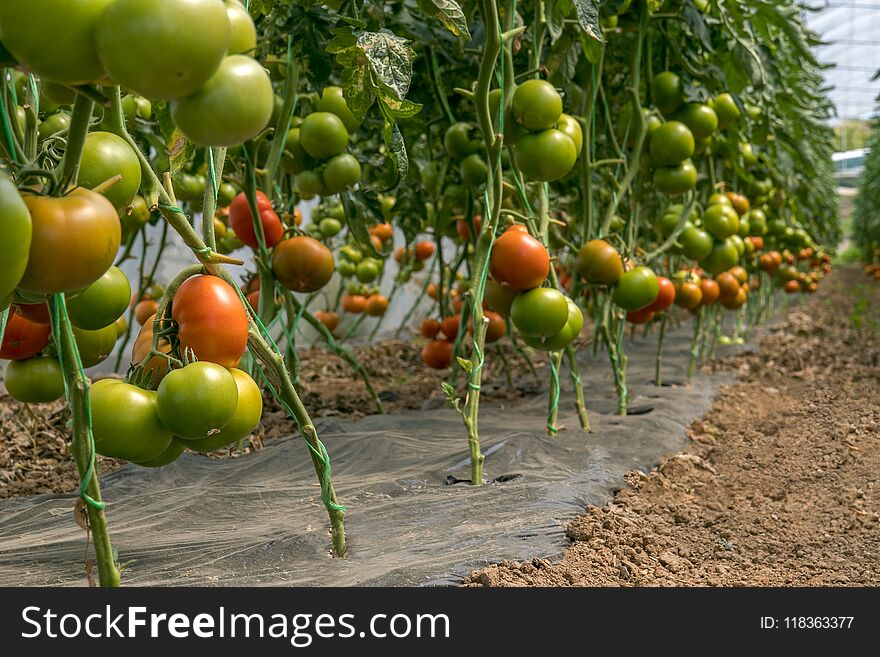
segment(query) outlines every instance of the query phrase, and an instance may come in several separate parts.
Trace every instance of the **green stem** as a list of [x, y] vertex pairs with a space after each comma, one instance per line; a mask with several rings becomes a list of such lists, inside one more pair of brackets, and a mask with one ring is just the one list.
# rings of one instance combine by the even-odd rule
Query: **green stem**
[[82, 94], [77, 94], [73, 107], [65, 152], [59, 167], [61, 186], [62, 191], [70, 185], [75, 185], [79, 167], [94, 107], [94, 102]]
[[661, 374], [662, 366], [662, 355], [667, 323], [668, 319], [668, 315], [665, 312], [662, 319], [661, 319], [659, 331], [655, 363], [655, 371], [654, 386], [662, 386], [662, 378]]

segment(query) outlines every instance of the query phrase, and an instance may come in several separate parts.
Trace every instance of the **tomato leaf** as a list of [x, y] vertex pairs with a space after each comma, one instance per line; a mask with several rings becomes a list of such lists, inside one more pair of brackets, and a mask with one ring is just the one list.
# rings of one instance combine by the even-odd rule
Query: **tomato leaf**
[[195, 147], [180, 131], [172, 120], [169, 103], [163, 101], [154, 105], [154, 113], [164, 140], [169, 164], [169, 170], [172, 176], [179, 172], [191, 159], [195, 151]]
[[465, 15], [459, 3], [454, 0], [418, 0], [418, 5], [421, 10], [428, 15], [439, 20], [448, 30], [456, 36], [463, 37], [467, 40], [471, 39]]
[[599, 15], [598, 2], [595, 0], [573, 0], [573, 4], [580, 24], [585, 33], [591, 38], [599, 42], [603, 42], [603, 36], [599, 21]]

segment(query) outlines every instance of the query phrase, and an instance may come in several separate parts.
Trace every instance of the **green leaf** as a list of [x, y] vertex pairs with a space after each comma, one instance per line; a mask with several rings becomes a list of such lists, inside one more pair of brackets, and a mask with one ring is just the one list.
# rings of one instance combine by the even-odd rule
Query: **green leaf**
[[439, 20], [448, 30], [456, 36], [463, 37], [469, 41], [471, 37], [468, 27], [465, 15], [459, 3], [454, 0], [418, 0], [418, 5], [421, 10], [428, 15]]
[[154, 113], [164, 139], [169, 165], [169, 171], [172, 176], [181, 170], [191, 159], [195, 151], [195, 147], [180, 131], [172, 120], [169, 102], [162, 101], [154, 105]]
[[573, 2], [580, 25], [586, 34], [595, 41], [602, 42], [603, 40], [602, 32], [599, 21], [599, 12], [597, 0], [573, 0]]
[[473, 369], [473, 365], [471, 361], [467, 359], [460, 357], [456, 357], [456, 359], [461, 368], [469, 375]]

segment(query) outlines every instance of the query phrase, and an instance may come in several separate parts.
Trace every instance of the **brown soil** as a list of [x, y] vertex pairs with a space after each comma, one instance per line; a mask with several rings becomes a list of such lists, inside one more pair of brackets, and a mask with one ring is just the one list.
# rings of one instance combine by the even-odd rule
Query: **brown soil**
[[[79, 486], [78, 472], [67, 448], [69, 414], [63, 401], [41, 405], [18, 404], [2, 391], [0, 395], [0, 498], [48, 493], [69, 493]], [[378, 343], [354, 347], [353, 351], [368, 373], [386, 412], [441, 405], [445, 402], [439, 384], [449, 376], [449, 370], [430, 370], [423, 365], [420, 355], [421, 342], [389, 340]], [[303, 400], [313, 417], [336, 416], [357, 417], [378, 412], [362, 381], [349, 366], [330, 351], [316, 348], [300, 354]], [[487, 358], [482, 394], [488, 402], [509, 403], [538, 391], [540, 387], [531, 384], [526, 360], [506, 348], [507, 371], [500, 358]], [[267, 399], [263, 421], [257, 431], [241, 445], [210, 454], [214, 458], [236, 458], [261, 449], [265, 441], [289, 435], [296, 429], [274, 400]], [[98, 456], [98, 466], [102, 474], [118, 469], [125, 463]], [[539, 369], [546, 365], [546, 360], [534, 358], [534, 368]], [[459, 388], [463, 386], [464, 376], [459, 376]]]
[[572, 544], [557, 563], [541, 559], [489, 566], [466, 577], [465, 586], [760, 586], [783, 585], [832, 586], [880, 584], [880, 295], [880, 288], [854, 269], [834, 273], [814, 300], [789, 312], [783, 324], [762, 341], [759, 352], [731, 358], [713, 365], [739, 374], [739, 382], [723, 391], [708, 416], [691, 426], [689, 448], [664, 460], [652, 473], [630, 472], [625, 479], [629, 485], [604, 507], [590, 507], [567, 528]]

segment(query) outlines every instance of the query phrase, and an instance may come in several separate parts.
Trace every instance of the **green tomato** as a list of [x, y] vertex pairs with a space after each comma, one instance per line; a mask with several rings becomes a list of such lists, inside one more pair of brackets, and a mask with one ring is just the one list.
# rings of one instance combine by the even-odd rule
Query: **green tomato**
[[319, 230], [324, 238], [330, 238], [338, 234], [342, 229], [342, 223], [337, 219], [330, 217], [324, 217], [319, 223]]
[[179, 458], [186, 449], [186, 443], [174, 437], [169, 445], [164, 451], [154, 458], [136, 463], [139, 466], [152, 468], [165, 466], [173, 462]]
[[503, 315], [509, 315], [512, 303], [517, 296], [518, 292], [508, 287], [503, 286], [493, 279], [488, 279], [486, 282], [484, 298], [490, 309]]
[[113, 266], [100, 278], [78, 294], [70, 298], [67, 303], [67, 308], [72, 324], [80, 329], [95, 330], [100, 329], [115, 323], [127, 310], [132, 293], [128, 279], [121, 270]]
[[668, 167], [659, 167], [654, 171], [653, 180], [657, 189], [663, 193], [670, 195], [675, 195], [682, 194], [693, 189], [695, 187], [697, 179], [697, 171], [693, 164], [690, 160], [686, 160], [678, 166]]
[[612, 295], [613, 302], [628, 311], [638, 310], [651, 304], [656, 298], [659, 292], [659, 285], [656, 275], [649, 267], [639, 266], [623, 274], [615, 285]]
[[274, 97], [270, 77], [257, 61], [244, 55], [232, 55], [225, 58], [216, 71], [197, 91], [186, 97], [173, 100], [171, 104], [172, 119], [184, 135], [197, 145], [206, 146], [230, 146], [242, 143], [256, 136], [270, 122]]
[[717, 115], [718, 123], [718, 128], [723, 130], [737, 121], [742, 114], [734, 99], [730, 93], [723, 93], [709, 101], [710, 105]]
[[3, 264], [0, 268], [0, 311], [8, 306], [7, 300], [15, 289], [22, 278], [27, 267], [32, 235], [32, 224], [30, 212], [19, 194], [13, 180], [0, 170], [0, 253], [2, 253]]
[[695, 145], [694, 136], [689, 128], [683, 123], [679, 121], [667, 121], [660, 126], [651, 134], [650, 143], [651, 156], [657, 163], [668, 166], [674, 166], [678, 165], [693, 155]]
[[236, 380], [229, 370], [214, 363], [198, 361], [172, 371], [164, 377], [157, 390], [156, 406], [159, 419], [166, 428], [180, 438], [187, 440], [205, 439], [215, 435], [227, 425], [234, 415], [238, 404], [238, 390]]
[[254, 22], [244, 5], [237, 0], [225, 0], [227, 14], [231, 30], [230, 44], [226, 53], [231, 54], [241, 54], [254, 56], [257, 46], [257, 36]]
[[520, 139], [515, 148], [515, 161], [525, 177], [533, 180], [551, 182], [559, 179], [566, 175], [572, 168], [577, 160], [578, 154], [573, 140], [560, 131], [551, 128], [543, 131], [527, 134]]
[[324, 168], [322, 176], [323, 182], [326, 189], [329, 193], [334, 194], [342, 192], [350, 189], [360, 181], [362, 174], [361, 166], [357, 159], [352, 155], [348, 153], [343, 153], [333, 157], [329, 160]]
[[10, 396], [20, 402], [25, 403], [46, 403], [54, 401], [62, 397], [65, 393], [65, 388], [62, 369], [56, 358], [37, 357], [24, 360], [13, 360], [9, 362], [4, 374], [4, 383]]
[[703, 216], [703, 226], [713, 237], [719, 240], [723, 240], [739, 231], [740, 223], [739, 216], [732, 206], [720, 204], [708, 206]]
[[376, 280], [380, 271], [379, 267], [373, 259], [368, 258], [359, 263], [356, 268], [356, 278], [362, 283], [366, 284]]
[[580, 123], [573, 117], [567, 114], [563, 113], [560, 118], [555, 127], [559, 131], [569, 137], [574, 143], [576, 151], [579, 157], [582, 150], [583, 144], [583, 132]]
[[314, 162], [305, 151], [300, 144], [300, 128], [293, 128], [289, 130], [285, 143], [285, 150], [282, 160], [282, 167], [287, 173], [297, 174], [309, 169], [313, 166]]
[[515, 326], [523, 336], [538, 338], [544, 338], [557, 335], [564, 328], [569, 316], [568, 300], [560, 291], [550, 288], [535, 288], [517, 295], [511, 304], [510, 315]]
[[70, 114], [63, 112], [56, 112], [48, 117], [39, 124], [38, 129], [38, 135], [40, 142], [51, 136], [69, 128], [71, 120]]
[[262, 414], [263, 404], [260, 389], [253, 379], [246, 373], [238, 369], [230, 369], [236, 384], [238, 393], [238, 402], [233, 416], [220, 432], [216, 434], [203, 439], [188, 441], [186, 446], [195, 451], [202, 452], [210, 452], [243, 439], [252, 433], [259, 424]]
[[446, 131], [444, 135], [444, 147], [448, 155], [455, 159], [463, 159], [469, 155], [478, 151], [481, 147], [481, 143], [472, 137], [474, 129], [470, 123], [459, 122], [451, 125]]
[[665, 71], [657, 74], [652, 81], [652, 95], [654, 103], [664, 114], [672, 114], [684, 102], [684, 88], [681, 79], [676, 74], [669, 71]]
[[481, 155], [474, 153], [465, 157], [461, 162], [460, 173], [463, 184], [468, 187], [473, 188], [478, 187], [486, 183], [488, 176], [488, 167]]
[[512, 99], [512, 112], [517, 122], [530, 131], [541, 131], [554, 127], [559, 120], [562, 113], [562, 98], [550, 82], [538, 79], [530, 79], [517, 86]]
[[[26, 0], [3, 0], [0, 4], [0, 41], [16, 60], [43, 79], [66, 85], [81, 85], [95, 82], [105, 75], [96, 49], [95, 40], [96, 27], [102, 14], [116, 0]], [[128, 49], [127, 57], [132, 60], [131, 53]]]
[[704, 259], [711, 253], [714, 246], [714, 241], [711, 235], [704, 230], [691, 226], [682, 231], [679, 237], [678, 241], [682, 246], [682, 252], [687, 258], [697, 261]]
[[237, 195], [237, 189], [230, 183], [224, 182], [220, 184], [218, 191], [217, 205], [222, 208], [230, 205]]
[[729, 238], [733, 243], [737, 251], [739, 258], [743, 255], [745, 251], [745, 243], [743, 239], [739, 235], [735, 234]]
[[524, 342], [533, 348], [546, 351], [560, 351], [572, 343], [579, 334], [583, 326], [583, 315], [579, 307], [571, 299], [566, 298], [568, 306], [568, 317], [564, 326], [560, 332], [552, 336], [546, 337], [535, 337], [523, 336]]
[[355, 275], [357, 270], [357, 265], [354, 263], [347, 260], [340, 260], [337, 266], [337, 270], [343, 278], [349, 278]]
[[114, 134], [107, 132], [92, 132], [86, 138], [79, 170], [78, 185], [90, 188], [94, 188], [116, 175], [121, 175], [123, 179], [102, 193], [118, 211], [129, 206], [141, 186], [141, 166], [137, 155], [125, 140]]
[[161, 425], [157, 412], [157, 394], [116, 379], [102, 379], [92, 385], [89, 395], [96, 452], [104, 456], [136, 462], [141, 462], [156, 458], [168, 448], [172, 441], [173, 433]]
[[296, 175], [295, 182], [295, 187], [297, 192], [303, 199], [308, 200], [312, 199], [317, 195], [325, 195], [327, 191], [324, 185], [322, 176], [313, 170], [306, 170]]
[[740, 255], [736, 244], [732, 238], [728, 238], [723, 241], [715, 243], [711, 252], [707, 257], [700, 261], [701, 267], [710, 273], [716, 275], [728, 270], [738, 262]]
[[355, 133], [360, 126], [360, 122], [350, 110], [343, 96], [343, 88], [336, 86], [330, 86], [323, 89], [320, 97], [316, 103], [316, 109], [321, 112], [329, 112], [339, 117], [342, 121], [349, 134]]
[[342, 120], [337, 116], [329, 112], [314, 112], [305, 117], [300, 127], [300, 143], [305, 152], [316, 159], [325, 160], [344, 152], [348, 145], [349, 135]]
[[696, 140], [703, 140], [707, 139], [718, 129], [719, 123], [718, 118], [715, 112], [710, 106], [699, 103], [689, 103], [676, 114], [676, 118], [687, 126]]
[[76, 92], [72, 89], [66, 86], [54, 83], [46, 80], [42, 80], [40, 85], [41, 89], [41, 95], [50, 101], [60, 106], [67, 106], [72, 105], [76, 97]]
[[340, 254], [349, 261], [353, 263], [360, 263], [363, 259], [363, 254], [361, 250], [354, 246], [350, 245], [346, 245], [340, 249]]
[[99, 364], [109, 357], [115, 346], [117, 337], [115, 324], [111, 324], [96, 330], [90, 330], [74, 328], [73, 332], [83, 367], [88, 368]]
[[[115, 82], [139, 95], [155, 100], [178, 99], [196, 92], [215, 74], [228, 50], [231, 39], [231, 28], [225, 4], [216, 0], [112, 0], [97, 24], [97, 48], [103, 68]], [[240, 93], [237, 105], [251, 102], [246, 89], [233, 90], [231, 94]]]

